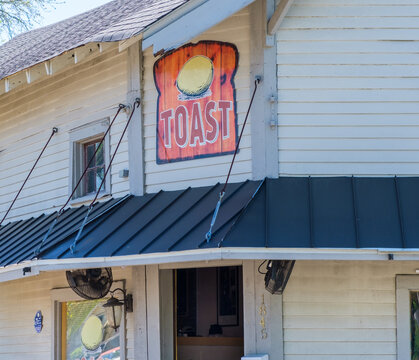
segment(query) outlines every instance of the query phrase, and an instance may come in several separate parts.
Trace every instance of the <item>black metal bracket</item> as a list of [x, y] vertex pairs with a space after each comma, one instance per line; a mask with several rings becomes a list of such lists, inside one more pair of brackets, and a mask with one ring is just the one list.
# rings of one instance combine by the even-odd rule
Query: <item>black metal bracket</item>
[[117, 288], [109, 292], [113, 296], [115, 292], [119, 291], [123, 293], [123, 300], [125, 308], [125, 312], [129, 313], [132, 312], [133, 312], [133, 298], [132, 294], [127, 294], [125, 289]]

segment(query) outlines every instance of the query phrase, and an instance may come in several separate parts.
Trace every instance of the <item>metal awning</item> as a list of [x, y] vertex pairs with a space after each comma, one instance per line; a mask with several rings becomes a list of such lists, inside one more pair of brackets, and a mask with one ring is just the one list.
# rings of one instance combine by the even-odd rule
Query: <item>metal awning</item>
[[[211, 241], [207, 243], [205, 238], [222, 185], [188, 189], [180, 191], [167, 191], [141, 196], [129, 196], [96, 204], [85, 227], [74, 254], [69, 250], [88, 208], [84, 207], [65, 210], [36, 258], [41, 260], [56, 259], [115, 257], [146, 254], [178, 252], [198, 249], [221, 248], [276, 249], [281, 248], [322, 249], [419, 249], [419, 177], [388, 178], [348, 177], [282, 177], [277, 179], [266, 179], [262, 181], [249, 181], [229, 185], [217, 218]], [[4, 266], [34, 259], [34, 251], [40, 244], [56, 214], [55, 213], [5, 225], [0, 228], [0, 265]]]

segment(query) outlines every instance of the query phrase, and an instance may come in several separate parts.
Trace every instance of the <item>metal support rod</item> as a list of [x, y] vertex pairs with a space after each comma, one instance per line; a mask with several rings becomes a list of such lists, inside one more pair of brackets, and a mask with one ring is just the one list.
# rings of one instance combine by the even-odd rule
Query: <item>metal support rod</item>
[[22, 185], [11, 204], [0, 222], [0, 227], [4, 221], [15, 203], [31, 175], [39, 161], [50, 142], [52, 138], [58, 131], [59, 130], [55, 127], [54, 127], [50, 136], [47, 142], [43, 148], [37, 159], [34, 164], [27, 176]]
[[74, 241], [70, 247], [71, 253], [74, 254], [76, 250], [76, 246], [78, 241], [81, 236], [83, 230], [86, 224], [88, 218], [92, 209], [92, 207], [89, 207], [87, 212], [83, 220], [82, 224], [77, 233], [76, 237]]
[[219, 199], [216, 206], [211, 223], [209, 231], [205, 235], [206, 242], [209, 243], [212, 237], [212, 230], [215, 224], [218, 214], [229, 180], [235, 160], [236, 156], [238, 152], [243, 133], [247, 122], [254, 99], [258, 86], [258, 84], [262, 81], [260, 75], [255, 78], [254, 86], [255, 85], [254, 89], [249, 105], [245, 118], [238, 140], [226, 179], [225, 183], [219, 195]]
[[83, 172], [79, 178], [78, 181], [72, 191], [66, 202], [60, 209], [57, 215], [57, 218], [61, 215], [65, 208], [68, 204], [74, 195], [81, 182], [87, 171], [93, 160], [95, 159], [96, 155], [104, 141], [110, 130], [114, 122], [122, 110], [127, 108], [127, 105], [121, 104], [119, 104], [118, 110], [103, 136], [95, 150], [95, 151], [90, 159]]
[[110, 169], [116, 154], [118, 151], [120, 145], [125, 134], [136, 109], [140, 106], [140, 100], [138, 97], [134, 102], [132, 111], [121, 135], [114, 152], [111, 158], [108, 166], [105, 171], [103, 178], [97, 190], [94, 198], [91, 202], [89, 206], [88, 211], [74, 241], [70, 247], [71, 252], [73, 255], [76, 251], [76, 247], [77, 243], [81, 236], [89, 215], [96, 201], [101, 190], [107, 175]]
[[111, 165], [119, 148], [120, 145], [129, 125], [132, 118], [136, 109], [140, 106], [140, 99], [138, 98], [137, 97], [133, 105], [133, 109], [129, 118], [125, 126], [117, 145], [113, 154], [110, 161], [109, 165], [106, 170], [104, 174], [103, 178], [98, 189], [97, 190], [95, 197], [92, 201], [90, 205], [90, 207], [92, 207], [96, 201], [103, 185], [107, 175], [111, 167]]
[[34, 252], [34, 256], [37, 257], [39, 254], [42, 247], [46, 242], [49, 236], [52, 232], [59, 218], [63, 213], [65, 208], [68, 204], [72, 198], [91, 164], [109, 132], [114, 122], [118, 116], [121, 111], [125, 109], [129, 106], [123, 104], [119, 104], [118, 109], [113, 119], [109, 125], [101, 140], [96, 148], [94, 153], [90, 159], [83, 172], [79, 178], [78, 181], [64, 204], [60, 209], [57, 214], [55, 219], [51, 224], [41, 243]]
[[243, 134], [245, 128], [250, 112], [259, 83], [261, 82], [261, 78], [260, 77], [256, 77], [254, 84], [254, 89], [250, 102], [240, 134], [237, 143], [233, 157], [228, 173], [223, 189], [222, 189], [221, 193], [225, 193], [226, 188], [230, 177], [237, 153], [238, 153], [239, 147]]

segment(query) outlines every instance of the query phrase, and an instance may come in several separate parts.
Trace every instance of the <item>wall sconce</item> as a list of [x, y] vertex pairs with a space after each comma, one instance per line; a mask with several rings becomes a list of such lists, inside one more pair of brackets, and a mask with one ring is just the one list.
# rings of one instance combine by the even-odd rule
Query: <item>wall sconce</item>
[[[105, 309], [107, 320], [109, 324], [116, 331], [120, 327], [122, 316], [122, 306], [125, 306], [125, 312], [133, 312], [133, 298], [131, 294], [126, 294], [126, 291], [120, 288], [118, 288], [110, 292], [111, 296], [103, 306]], [[115, 297], [114, 298], [114, 293], [118, 291], [123, 292], [123, 301]]]

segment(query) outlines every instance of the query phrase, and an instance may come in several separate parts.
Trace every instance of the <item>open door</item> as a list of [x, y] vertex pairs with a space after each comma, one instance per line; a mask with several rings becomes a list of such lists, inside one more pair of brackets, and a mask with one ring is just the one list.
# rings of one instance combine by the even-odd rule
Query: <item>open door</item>
[[242, 270], [241, 266], [183, 269], [176, 270], [175, 277], [174, 305], [175, 310], [174, 319], [176, 332], [174, 352], [176, 360], [240, 360], [243, 355], [243, 299]]

